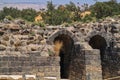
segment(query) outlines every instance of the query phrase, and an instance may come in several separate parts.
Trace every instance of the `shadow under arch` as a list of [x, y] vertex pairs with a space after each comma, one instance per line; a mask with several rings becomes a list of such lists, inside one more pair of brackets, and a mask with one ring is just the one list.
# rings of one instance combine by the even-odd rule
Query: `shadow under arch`
[[[74, 40], [69, 36], [65, 34], [61, 34], [59, 35], [55, 38], [53, 42], [54, 42], [55, 48], [59, 50], [55, 50], [58, 52], [59, 52], [60, 60], [60, 75], [62, 79], [69, 79], [69, 74], [70, 76], [69, 72], [70, 74], [70, 64], [72, 59], [71, 58], [74, 51]], [[60, 49], [59, 48], [60, 42], [62, 42], [62, 45]]]
[[98, 35], [104, 38], [106, 42], [107, 47], [111, 46], [110, 45], [109, 43], [110, 43], [112, 38], [112, 34], [110, 34], [104, 31], [99, 31], [101, 32], [95, 31], [93, 31], [89, 33], [85, 39], [85, 41], [89, 42], [92, 37]]
[[99, 49], [100, 51], [101, 59], [104, 57], [103, 54], [104, 56], [107, 45], [106, 41], [103, 36], [102, 38], [100, 35], [96, 35], [92, 37], [91, 36], [89, 43], [90, 46], [94, 49]]

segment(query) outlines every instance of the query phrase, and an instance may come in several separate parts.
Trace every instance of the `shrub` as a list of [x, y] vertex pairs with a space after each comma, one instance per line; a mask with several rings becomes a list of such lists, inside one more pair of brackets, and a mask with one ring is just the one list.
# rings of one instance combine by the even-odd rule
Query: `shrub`
[[9, 20], [13, 20], [13, 16], [12, 18], [10, 15], [4, 17]]
[[33, 25], [36, 25], [41, 27], [45, 27], [45, 23], [43, 22], [34, 22]]

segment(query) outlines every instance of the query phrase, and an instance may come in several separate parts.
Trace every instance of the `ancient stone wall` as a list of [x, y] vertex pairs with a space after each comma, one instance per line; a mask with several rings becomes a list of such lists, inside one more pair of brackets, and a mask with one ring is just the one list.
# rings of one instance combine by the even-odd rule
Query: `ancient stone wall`
[[24, 55], [20, 56], [16, 56], [2, 55], [4, 56], [0, 56], [0, 75], [23, 75], [21, 76], [28, 75], [32, 75], [36, 76], [36, 79], [44, 80], [46, 76], [47, 77], [56, 77], [54, 78], [58, 79], [60, 78], [59, 74], [60, 75], [59, 58], [60, 57], [45, 57], [35, 56], [37, 57], [33, 56], [28, 56]]
[[[116, 20], [116, 19], [107, 19], [102, 21], [93, 23], [94, 22], [88, 23], [76, 23], [71, 26], [67, 27], [61, 25], [57, 26], [47, 26], [43, 28], [42, 27], [30, 24], [26, 24], [25, 22], [20, 20], [16, 21], [2, 22], [0, 24], [0, 75], [18, 74], [22, 75], [27, 74], [31, 74], [35, 75], [39, 77], [43, 80], [44, 77], [55, 77], [59, 79], [61, 75], [60, 68], [61, 70], [60, 61], [60, 57], [59, 55], [56, 59], [53, 48], [55, 38], [62, 34], [70, 37], [74, 43], [73, 48], [71, 48], [70, 56], [68, 60], [70, 60], [70, 73], [69, 78], [72, 80], [91, 80], [96, 79], [100, 80], [101, 76], [100, 67], [102, 67], [102, 77], [106, 79], [107, 78], [113, 77], [120, 76], [120, 62], [119, 64], [120, 58], [120, 19]], [[93, 36], [94, 37], [95, 36], [98, 35], [104, 39], [106, 43], [106, 45], [104, 48], [104, 55], [100, 56], [101, 52], [99, 53], [90, 46], [89, 42]], [[95, 69], [98, 73], [93, 72]], [[96, 48], [102, 51], [101, 48]], [[94, 39], [93, 42], [94, 44]], [[100, 64], [101, 61], [101, 66]]]
[[102, 80], [103, 79], [102, 76], [102, 69], [100, 57], [100, 51], [98, 50], [84, 50], [85, 58], [85, 65], [86, 69], [85, 67], [86, 71], [86, 80]]

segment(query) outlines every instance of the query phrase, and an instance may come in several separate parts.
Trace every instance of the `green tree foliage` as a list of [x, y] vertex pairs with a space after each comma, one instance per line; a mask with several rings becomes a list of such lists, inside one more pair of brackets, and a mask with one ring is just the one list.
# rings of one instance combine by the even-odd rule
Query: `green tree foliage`
[[[82, 7], [76, 6], [76, 4], [72, 2], [71, 2], [68, 4], [64, 5], [60, 5], [57, 7], [51, 2], [53, 1], [48, 1], [47, 6], [47, 10], [41, 9], [38, 13], [36, 10], [32, 9], [28, 9], [18, 10], [20, 9], [9, 7], [11, 8], [4, 7], [3, 10], [0, 11], [0, 20], [3, 20], [5, 18], [12, 20], [12, 19], [19, 18], [19, 17], [25, 20], [29, 21], [34, 22], [34, 18], [38, 15], [40, 14], [41, 15], [43, 19], [43, 23], [49, 24], [52, 25], [59, 25], [65, 23], [69, 23], [77, 21], [81, 21], [86, 22], [87, 20], [87, 22], [97, 19], [103, 18], [109, 16], [120, 15], [120, 3], [116, 3], [118, 2], [116, 0], [112, 0], [105, 2], [98, 2], [98, 0], [93, 0], [97, 2], [96, 3], [90, 7], [89, 8], [88, 4], [83, 4], [83, 6]], [[80, 15], [81, 11], [87, 11], [87, 10], [92, 12], [92, 14], [87, 16], [83, 19], [80, 18]], [[42, 25], [42, 23], [37, 24], [43, 26], [45, 25]]]
[[111, 0], [107, 2], [105, 2], [107, 6], [108, 5], [111, 9], [112, 13], [112, 16], [120, 14], [120, 6], [119, 2], [118, 4], [116, 0]]
[[23, 9], [21, 12], [21, 17], [26, 20], [29, 21], [33, 22], [35, 17], [37, 14], [37, 12], [33, 9]]
[[5, 17], [6, 16], [3, 11], [0, 11], [0, 20], [3, 20]]
[[48, 1], [47, 4], [47, 9], [48, 11], [52, 11], [55, 10], [55, 5], [53, 5], [52, 1]]
[[20, 18], [20, 17], [28, 21], [34, 21], [34, 19], [37, 14], [37, 12], [33, 9], [27, 9], [19, 10], [16, 8], [9, 7], [11, 8], [4, 7], [3, 10], [0, 11], [0, 20], [4, 20], [2, 19], [6, 18], [6, 15], [8, 17], [9, 16], [13, 18]]
[[46, 23], [51, 24], [55, 24], [53, 22], [53, 18], [55, 17], [53, 17], [55, 10], [55, 5], [53, 5], [52, 1], [48, 1], [47, 4], [47, 11], [45, 15], [44, 14], [44, 19]]
[[13, 20], [13, 18], [9, 15], [4, 17], [9, 20]]
[[54, 25], [59, 25], [65, 22], [70, 22], [69, 13], [67, 10], [62, 11], [64, 10], [59, 10], [57, 9], [53, 11], [51, 12], [53, 13], [47, 12], [45, 17], [44, 18], [44, 19], [47, 24]]
[[59, 24], [59, 25], [65, 22], [71, 22], [70, 18], [69, 13], [67, 10], [61, 11], [63, 10], [56, 10], [53, 16], [56, 16], [52, 18], [54, 19], [53, 20], [56, 22], [54, 23], [55, 25]]
[[68, 9], [71, 20], [71, 21], [75, 22], [73, 21], [79, 21], [80, 19], [80, 13], [81, 11], [79, 6], [76, 6], [76, 4], [72, 2], [70, 2], [70, 3], [65, 5], [67, 11]]
[[96, 15], [96, 18], [100, 19], [101, 18], [109, 16], [112, 16], [120, 14], [120, 4], [116, 2], [118, 1], [115, 0], [111, 0], [107, 2], [96, 2], [95, 4], [91, 6], [91, 10], [94, 15], [95, 17]]
[[98, 2], [94, 5], [93, 10], [94, 14], [95, 13], [97, 18], [100, 18], [109, 16], [113, 15], [112, 14], [111, 10], [112, 11], [111, 7], [102, 2]]
[[77, 11], [77, 9], [76, 5], [72, 2], [68, 3], [70, 4], [66, 4], [66, 9], [69, 11]]
[[1, 20], [5, 18], [6, 16], [10, 16], [14, 18], [17, 18], [21, 16], [21, 14], [20, 10], [19, 10], [16, 8], [9, 7], [11, 8], [4, 7], [3, 10], [0, 11], [0, 18]]
[[47, 6], [47, 10], [46, 13], [43, 18], [44, 18], [45, 22], [46, 23], [52, 25], [59, 25], [65, 22], [70, 22], [69, 11], [63, 8], [65, 8], [65, 7], [61, 5], [56, 9], [55, 10], [55, 5], [52, 4], [52, 2], [48, 2]]

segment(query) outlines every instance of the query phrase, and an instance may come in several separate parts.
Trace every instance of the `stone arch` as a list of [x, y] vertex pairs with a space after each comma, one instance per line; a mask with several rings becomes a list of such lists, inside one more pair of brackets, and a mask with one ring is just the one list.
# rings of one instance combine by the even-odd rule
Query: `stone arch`
[[97, 35], [93, 36], [91, 39], [90, 37], [89, 44], [93, 49], [99, 49], [100, 51], [101, 59], [103, 59], [107, 45], [106, 40], [104, 39], [105, 38], [99, 35]]
[[90, 38], [88, 42], [90, 46], [94, 49], [98, 49], [100, 52], [100, 57], [101, 61], [102, 71], [103, 78], [105, 78], [109, 72], [106, 66], [107, 66], [107, 61], [105, 60], [107, 60], [106, 56], [108, 56], [107, 53], [107, 46], [110, 44], [108, 43], [107, 42], [108, 39], [105, 37], [105, 34], [104, 36], [99, 34], [97, 34], [91, 37]]
[[107, 44], [107, 48], [108, 47], [111, 45], [109, 44], [112, 38], [112, 34], [110, 34], [104, 31], [99, 32], [97, 31], [93, 31], [89, 33], [88, 32], [87, 38], [86, 36], [85, 41], [89, 42], [92, 37], [96, 35], [98, 35], [104, 38]]
[[59, 51], [57, 51], [59, 53], [58, 57], [59, 55], [60, 58], [60, 75], [62, 79], [70, 79], [71, 75], [70, 73], [73, 71], [70, 69], [72, 65], [71, 63], [74, 57], [73, 54], [74, 56], [76, 52], [74, 51], [76, 43], [78, 43], [79, 40], [75, 34], [65, 29], [61, 29], [63, 30], [57, 30], [50, 35], [52, 36], [49, 36], [47, 40], [47, 44], [53, 45], [54, 47], [55, 48], [54, 50], [55, 52], [56, 50], [55, 49], [59, 49], [59, 48], [60, 47], [56, 48], [56, 44], [58, 40], [58, 46], [60, 44], [61, 47], [61, 41], [63, 45], [62, 46]]
[[[54, 44], [55, 48], [54, 46], [55, 50], [54, 48], [55, 52], [57, 51], [57, 55], [59, 51], [60, 63], [60, 75], [62, 79], [69, 79], [70, 75], [70, 69], [71, 63], [72, 57], [71, 59], [74, 49], [74, 43], [73, 39], [69, 36], [65, 34], [61, 34], [56, 37], [55, 38], [53, 42], [54, 42]], [[61, 42], [62, 42], [62, 46], [60, 45], [61, 47], [59, 50], [59, 44], [61, 43], [58, 43]], [[58, 44], [57, 46], [56, 43], [57, 42]], [[59, 42], [58, 42], [57, 41], [59, 41]]]
[[73, 40], [74, 42], [75, 43], [79, 41], [78, 37], [73, 33], [65, 29], [63, 30], [57, 30], [50, 35], [47, 40], [47, 44], [53, 44], [54, 40], [57, 36], [62, 34], [70, 36]]

